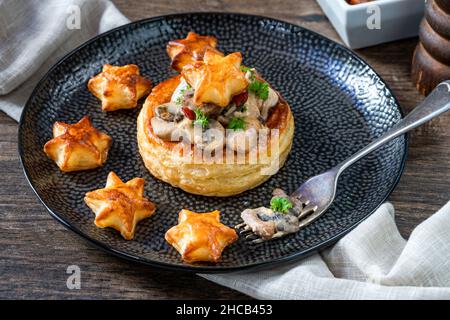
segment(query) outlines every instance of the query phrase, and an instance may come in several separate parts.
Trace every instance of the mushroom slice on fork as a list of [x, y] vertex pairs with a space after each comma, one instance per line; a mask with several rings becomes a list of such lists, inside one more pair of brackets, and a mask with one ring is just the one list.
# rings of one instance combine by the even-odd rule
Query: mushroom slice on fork
[[[281, 237], [287, 234], [298, 232], [299, 228], [298, 209], [301, 210], [302, 206], [301, 203], [299, 206], [294, 204], [292, 207], [285, 212], [275, 211], [269, 208], [261, 207], [254, 209], [246, 209], [240, 215], [244, 222], [236, 226], [242, 236], [246, 234], [246, 239], [250, 240], [254, 243], [260, 243], [264, 241]], [[280, 189], [275, 189], [273, 192], [273, 199], [287, 199], [290, 201], [288, 196]]]

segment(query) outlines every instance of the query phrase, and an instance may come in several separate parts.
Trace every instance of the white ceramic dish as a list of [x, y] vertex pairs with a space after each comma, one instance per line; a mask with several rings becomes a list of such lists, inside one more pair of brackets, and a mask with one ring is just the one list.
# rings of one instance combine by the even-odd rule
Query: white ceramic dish
[[[344, 0], [317, 0], [322, 9], [346, 45], [353, 49], [361, 48], [392, 41], [417, 36], [419, 28], [420, 22], [424, 14], [425, 0], [376, 0], [371, 2], [354, 5], [350, 5]], [[379, 28], [373, 28], [373, 18], [370, 18], [379, 11]], [[370, 27], [367, 25], [369, 20]]]

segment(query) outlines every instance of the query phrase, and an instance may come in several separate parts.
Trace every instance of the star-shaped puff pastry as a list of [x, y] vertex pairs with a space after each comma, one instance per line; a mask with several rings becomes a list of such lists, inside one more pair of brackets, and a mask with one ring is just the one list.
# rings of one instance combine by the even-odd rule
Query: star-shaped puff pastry
[[128, 109], [135, 108], [139, 99], [149, 92], [152, 84], [151, 81], [146, 79], [140, 75], [139, 68], [133, 64], [122, 66], [114, 66], [107, 64], [105, 64], [101, 73], [90, 79], [88, 83], [88, 90], [92, 93], [102, 102], [102, 111], [114, 111], [120, 109]]
[[53, 128], [53, 138], [44, 145], [44, 151], [59, 167], [61, 171], [66, 172], [91, 169], [101, 166], [105, 163], [112, 141], [111, 137], [93, 127], [88, 117], [84, 116], [77, 124], [69, 124], [62, 122], [55, 122]]
[[[215, 49], [217, 45], [217, 38], [210, 36], [202, 36], [193, 32], [189, 32], [185, 39], [174, 40], [169, 42], [166, 49], [168, 54], [172, 61], [171, 67], [180, 73], [184, 66], [203, 60], [206, 48]], [[218, 50], [215, 51], [220, 54]]]
[[230, 103], [233, 96], [241, 93], [247, 88], [248, 84], [244, 74], [240, 69], [242, 57], [239, 52], [232, 53], [226, 56], [221, 56], [214, 51], [207, 48], [204, 57], [203, 61], [199, 61], [191, 65], [185, 66], [182, 71], [182, 75], [186, 80], [195, 90], [194, 97], [194, 103], [198, 106], [207, 103], [211, 103], [225, 108]]
[[134, 236], [136, 226], [139, 221], [152, 215], [155, 210], [155, 205], [143, 197], [144, 187], [144, 179], [140, 178], [135, 178], [125, 183], [113, 172], [110, 172], [107, 178], [107, 182], [105, 188], [96, 190], [86, 193], [84, 200], [85, 202], [95, 214], [95, 225], [101, 228], [111, 227], [119, 231], [125, 240], [131, 240]]
[[228, 227], [220, 222], [220, 211], [216, 211], [205, 213], [197, 213], [183, 209], [179, 214], [178, 224], [167, 231], [164, 238], [181, 254], [183, 260], [190, 263], [198, 261], [211, 262], [218, 262], [225, 247], [236, 241], [238, 237], [234, 229]]

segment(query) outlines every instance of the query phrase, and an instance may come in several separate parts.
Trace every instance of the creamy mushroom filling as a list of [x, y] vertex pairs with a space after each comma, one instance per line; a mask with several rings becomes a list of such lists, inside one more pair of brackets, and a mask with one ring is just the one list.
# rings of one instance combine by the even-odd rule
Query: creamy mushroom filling
[[[269, 115], [269, 110], [278, 104], [279, 96], [269, 85], [258, 77], [255, 69], [246, 69], [246, 78], [249, 83], [249, 89], [235, 96], [225, 109], [212, 104], [206, 104], [198, 108], [193, 102], [194, 90], [183, 78], [175, 90], [169, 103], [163, 104], [155, 108], [155, 115], [151, 120], [154, 133], [160, 138], [167, 141], [179, 141], [186, 138], [191, 144], [203, 149], [217, 149], [225, 145], [238, 152], [247, 152], [256, 146], [258, 141], [258, 130], [266, 128], [265, 123]], [[225, 135], [225, 129], [229, 130]]]

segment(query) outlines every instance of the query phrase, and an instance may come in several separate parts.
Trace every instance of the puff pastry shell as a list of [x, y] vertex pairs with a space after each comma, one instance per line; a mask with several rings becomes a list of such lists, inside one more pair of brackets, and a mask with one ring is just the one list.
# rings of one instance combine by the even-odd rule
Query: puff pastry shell
[[62, 122], [55, 122], [53, 129], [53, 138], [44, 145], [44, 151], [59, 167], [62, 171], [66, 172], [90, 169], [98, 167], [103, 165], [107, 158], [108, 152], [112, 142], [111, 137], [93, 127], [88, 117], [84, 116], [77, 124], [69, 124]]
[[188, 192], [208, 196], [228, 196], [238, 194], [257, 186], [271, 177], [276, 171], [270, 174], [262, 174], [263, 170], [275, 167], [281, 168], [285, 161], [291, 149], [294, 131], [294, 120], [288, 104], [280, 97], [278, 105], [273, 107], [265, 125], [269, 128], [279, 130], [279, 147], [273, 151], [269, 146], [270, 161], [258, 161], [258, 163], [229, 163], [187, 162], [179, 156], [177, 149], [178, 143], [165, 141], [156, 136], [151, 125], [151, 119], [154, 115], [154, 109], [159, 105], [170, 101], [172, 95], [181, 80], [181, 76], [176, 76], [161, 83], [155, 87], [147, 98], [138, 118], [137, 129], [137, 134], [139, 150], [147, 169], [156, 177]]
[[131, 240], [134, 236], [136, 226], [138, 222], [152, 215], [155, 210], [155, 205], [143, 197], [144, 187], [144, 179], [140, 178], [135, 178], [125, 183], [113, 172], [110, 172], [107, 178], [107, 182], [105, 188], [86, 193], [84, 200], [95, 214], [95, 225], [101, 228], [111, 227], [119, 231], [125, 240]]
[[[185, 39], [174, 40], [169, 42], [166, 49], [168, 54], [172, 61], [171, 67], [180, 73], [184, 66], [192, 64], [198, 61], [202, 61], [207, 48], [214, 50], [217, 44], [217, 38], [210, 36], [202, 36], [193, 32], [189, 32]], [[221, 54], [218, 50], [217, 54]]]
[[217, 53], [217, 51], [207, 48], [204, 55], [203, 61], [196, 62], [195, 64], [185, 66], [181, 72], [183, 77], [195, 89], [194, 102], [197, 106], [207, 103], [211, 103], [221, 107], [225, 107], [229, 105], [233, 96], [242, 92], [247, 88], [248, 84], [244, 74], [240, 69], [242, 57], [239, 52], [232, 53], [226, 56]]
[[218, 262], [225, 247], [236, 241], [238, 237], [234, 229], [226, 226], [220, 222], [220, 212], [216, 211], [205, 213], [197, 213], [183, 209], [179, 214], [178, 224], [167, 231], [164, 238], [181, 254], [183, 260], [190, 263], [199, 261], [206, 262]]
[[102, 111], [112, 111], [120, 109], [127, 109], [136, 108], [138, 100], [148, 93], [151, 87], [151, 81], [146, 79], [140, 75], [139, 68], [133, 64], [122, 66], [113, 66], [108, 64], [104, 64], [102, 72], [89, 80], [88, 84], [88, 88], [102, 103]]

